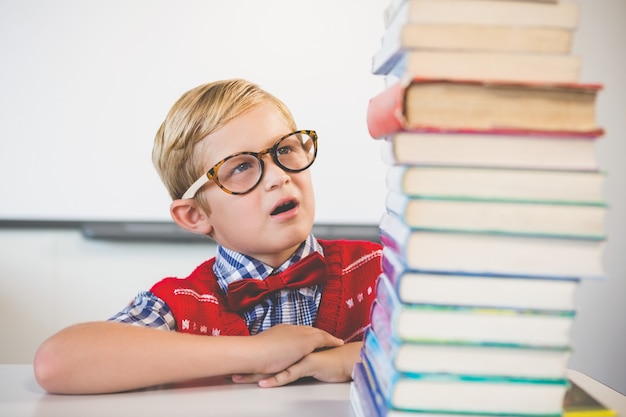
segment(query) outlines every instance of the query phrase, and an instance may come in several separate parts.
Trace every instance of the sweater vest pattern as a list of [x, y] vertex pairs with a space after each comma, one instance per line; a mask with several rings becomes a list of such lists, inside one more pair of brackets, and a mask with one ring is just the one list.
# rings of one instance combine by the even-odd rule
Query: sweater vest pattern
[[[361, 340], [365, 329], [369, 323], [371, 305], [375, 298], [375, 283], [381, 271], [381, 246], [376, 243], [365, 241], [331, 240], [318, 240], [323, 247], [325, 260], [327, 264], [328, 278], [322, 289], [322, 295], [315, 323], [315, 327], [325, 330], [347, 342]], [[202, 335], [249, 335], [248, 329], [241, 315], [228, 309], [225, 295], [217, 283], [217, 279], [213, 271], [214, 257], [199, 265], [187, 278], [166, 278], [157, 283], [151, 288], [152, 292], [167, 304], [175, 318], [178, 332]]]

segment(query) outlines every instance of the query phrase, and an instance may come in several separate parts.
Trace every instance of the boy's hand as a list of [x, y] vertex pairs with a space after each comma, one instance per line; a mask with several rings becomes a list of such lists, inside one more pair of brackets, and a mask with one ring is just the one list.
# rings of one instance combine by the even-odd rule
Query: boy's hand
[[318, 349], [338, 347], [344, 344], [343, 340], [339, 339], [324, 331], [313, 327], [281, 324], [249, 338], [253, 345], [250, 352], [255, 352], [255, 363], [253, 367], [258, 375], [268, 375], [283, 371]]
[[273, 375], [264, 375], [260, 374], [252, 375], [233, 375], [233, 382], [242, 383], [258, 382], [260, 387], [275, 387], [285, 385], [304, 377], [312, 377], [323, 382], [343, 382], [351, 380], [351, 374], [354, 364], [359, 361], [361, 342], [354, 342], [335, 348], [320, 350], [312, 353], [306, 356], [296, 363]]

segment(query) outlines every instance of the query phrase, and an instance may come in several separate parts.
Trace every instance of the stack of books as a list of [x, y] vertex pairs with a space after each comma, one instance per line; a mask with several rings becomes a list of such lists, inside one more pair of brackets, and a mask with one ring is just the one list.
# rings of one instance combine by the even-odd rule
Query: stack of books
[[603, 195], [605, 177], [596, 160], [595, 144], [604, 132], [596, 125], [595, 108], [600, 85], [579, 83], [580, 58], [571, 55], [571, 43], [578, 19], [578, 4], [561, 0], [391, 0], [384, 14], [386, 28], [379, 51], [373, 57], [372, 73], [386, 76], [386, 89], [369, 101], [367, 123], [371, 137], [381, 140], [383, 160], [388, 164], [386, 211], [379, 225], [384, 261], [361, 354], [363, 360], [354, 368], [351, 396], [355, 414], [365, 417], [447, 415], [563, 416], [574, 387], [565, 375], [572, 348], [570, 334], [575, 316], [575, 291], [582, 279], [603, 277], [602, 255], [606, 238], [604, 224], [607, 208]]

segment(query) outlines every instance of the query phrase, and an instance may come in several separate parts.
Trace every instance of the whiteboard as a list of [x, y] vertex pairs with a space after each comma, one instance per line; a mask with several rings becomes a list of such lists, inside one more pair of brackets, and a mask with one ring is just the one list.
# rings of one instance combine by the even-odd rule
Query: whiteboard
[[383, 31], [382, 12], [387, 0], [239, 0], [235, 1], [189, 0], [57, 0], [3, 0], [0, 4], [0, 129], [0, 220], [89, 221], [169, 221], [169, 198], [150, 160], [154, 135], [172, 104], [184, 92], [200, 84], [219, 79], [238, 77], [249, 79], [283, 100], [291, 108], [299, 128], [317, 130], [320, 139], [318, 159], [312, 168], [317, 205], [316, 223], [377, 224], [384, 207], [384, 166], [380, 157], [380, 143], [368, 137], [365, 117], [368, 100], [384, 88], [383, 78], [370, 74], [371, 57], [378, 48]]

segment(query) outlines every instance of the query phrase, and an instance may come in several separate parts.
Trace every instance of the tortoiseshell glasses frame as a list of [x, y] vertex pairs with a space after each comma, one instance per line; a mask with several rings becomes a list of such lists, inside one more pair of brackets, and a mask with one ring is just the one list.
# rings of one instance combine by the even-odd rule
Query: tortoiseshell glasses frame
[[217, 163], [191, 185], [187, 191], [183, 194], [182, 199], [192, 199], [207, 182], [212, 181], [228, 194], [239, 195], [251, 192], [260, 182], [264, 173], [264, 165], [263, 156], [269, 154], [276, 165], [287, 172], [297, 173], [308, 169], [316, 159], [318, 134], [312, 130], [297, 130], [279, 138], [272, 147], [256, 152], [241, 152], [228, 156]]

